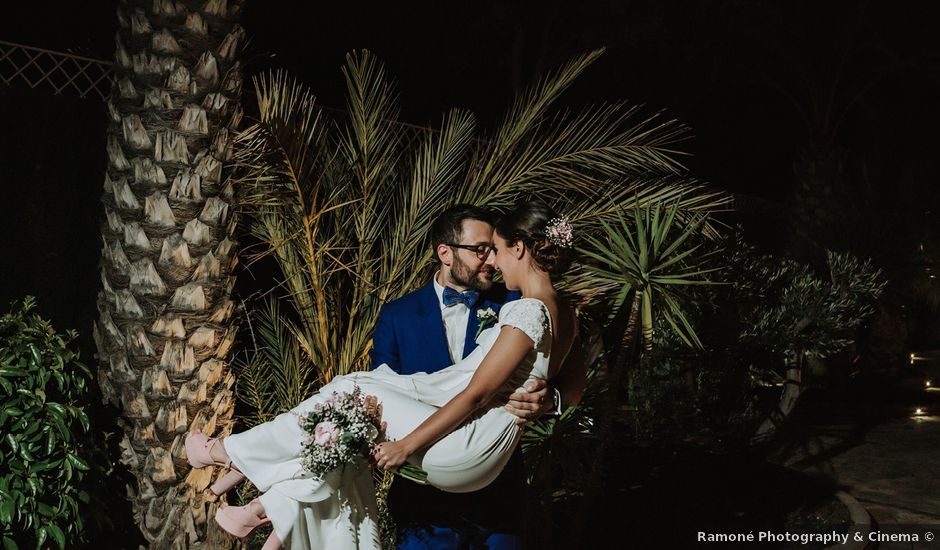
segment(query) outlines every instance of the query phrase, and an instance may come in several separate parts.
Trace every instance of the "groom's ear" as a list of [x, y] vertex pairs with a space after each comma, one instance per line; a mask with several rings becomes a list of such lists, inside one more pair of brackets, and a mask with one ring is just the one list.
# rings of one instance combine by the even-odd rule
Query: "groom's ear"
[[437, 245], [436, 250], [437, 257], [440, 262], [444, 265], [449, 267], [453, 263], [452, 249], [445, 244], [442, 243]]

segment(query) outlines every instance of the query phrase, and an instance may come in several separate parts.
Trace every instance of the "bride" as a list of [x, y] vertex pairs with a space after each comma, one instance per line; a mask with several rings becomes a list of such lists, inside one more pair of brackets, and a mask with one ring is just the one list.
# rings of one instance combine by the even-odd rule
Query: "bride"
[[485, 261], [499, 271], [508, 289], [521, 291], [522, 298], [503, 305], [496, 323], [482, 332], [477, 339], [479, 347], [463, 360], [439, 372], [400, 375], [383, 365], [372, 371], [338, 376], [296, 408], [252, 429], [220, 439], [209, 439], [198, 431], [187, 435], [186, 450], [192, 467], [225, 466], [232, 470], [211, 488], [220, 495], [247, 476], [262, 494], [246, 506], [218, 508], [216, 520], [223, 529], [242, 538], [258, 527], [271, 523], [274, 530], [263, 548], [380, 548], [373, 480], [368, 467], [340, 468], [321, 479], [314, 477], [301, 466], [301, 445], [307, 436], [297, 419], [334, 392], [350, 392], [356, 386], [380, 402], [388, 440], [375, 446], [373, 457], [380, 468], [393, 469], [408, 461], [427, 471], [429, 484], [447, 492], [473, 492], [491, 483], [502, 470], [520, 440], [522, 428], [513, 414], [504, 409], [508, 395], [531, 378], [551, 379], [560, 369], [578, 340], [575, 311], [560, 300], [550, 279], [568, 267], [572, 240], [571, 226], [540, 201], [522, 204], [495, 224], [494, 245]]

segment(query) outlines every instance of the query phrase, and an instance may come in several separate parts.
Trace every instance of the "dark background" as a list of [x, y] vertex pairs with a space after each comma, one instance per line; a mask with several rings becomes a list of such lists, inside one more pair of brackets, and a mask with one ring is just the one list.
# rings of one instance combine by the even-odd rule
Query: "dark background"
[[[935, 2], [764, 1], [718, 0], [705, 1], [379, 2], [322, 3], [280, 0], [251, 1], [242, 22], [250, 35], [249, 73], [282, 66], [310, 85], [322, 103], [342, 109], [345, 88], [340, 70], [346, 51], [366, 47], [379, 55], [399, 82], [403, 121], [435, 126], [446, 109], [455, 106], [473, 109], [482, 128], [493, 128], [521, 86], [575, 54], [606, 46], [607, 52], [561, 99], [559, 107], [576, 107], [587, 102], [627, 100], [680, 119], [691, 127], [694, 137], [683, 145], [691, 174], [715, 186], [772, 202], [760, 215], [740, 215], [757, 239], [784, 249], [794, 187], [793, 165], [798, 153], [823, 136], [846, 153], [851, 191], [867, 192], [879, 206], [901, 217], [934, 216], [928, 197], [917, 190], [936, 184], [940, 85], [940, 10]], [[41, 309], [62, 328], [78, 328], [89, 343], [97, 281], [99, 198], [104, 166], [104, 106], [95, 100], [53, 96], [46, 92], [0, 85], [0, 182], [4, 206], [0, 224], [0, 305], [28, 293], [38, 295]], [[7, 0], [0, 26], [0, 40], [111, 60], [116, 22], [112, 1], [68, 2]]]
[[[735, 193], [739, 210], [725, 221], [744, 224], [748, 237], [779, 254], [791, 253], [804, 242], [793, 237], [794, 204], [799, 195], [795, 168], [804, 152], [822, 147], [845, 156], [845, 195], [838, 206], [854, 212], [861, 225], [841, 232], [837, 245], [873, 260], [899, 282], [924, 265], [912, 251], [940, 256], [936, 210], [940, 113], [940, 3], [933, 1], [811, 1], [711, 0], [352, 2], [252, 0], [242, 22], [249, 34], [248, 75], [271, 68], [285, 68], [310, 86], [323, 104], [342, 109], [345, 90], [341, 70], [346, 52], [363, 47], [376, 52], [399, 83], [403, 122], [434, 126], [451, 106], [472, 109], [484, 129], [495, 127], [518, 89], [570, 57], [603, 46], [607, 51], [559, 101], [558, 108], [575, 108], [587, 102], [628, 100], [685, 122], [694, 136], [683, 144], [686, 164], [694, 177]], [[30, 294], [38, 297], [39, 311], [59, 329], [78, 329], [83, 358], [93, 365], [92, 327], [98, 288], [100, 198], [105, 164], [105, 107], [101, 101], [0, 84], [0, 314], [11, 300]], [[5, 0], [0, 18], [0, 40], [111, 61], [116, 23], [113, 0]], [[911, 349], [940, 348], [940, 324], [933, 318], [900, 336]], [[896, 320], [921, 307], [898, 283], [881, 316]], [[113, 518], [125, 532], [114, 540], [131, 540], [132, 520]]]

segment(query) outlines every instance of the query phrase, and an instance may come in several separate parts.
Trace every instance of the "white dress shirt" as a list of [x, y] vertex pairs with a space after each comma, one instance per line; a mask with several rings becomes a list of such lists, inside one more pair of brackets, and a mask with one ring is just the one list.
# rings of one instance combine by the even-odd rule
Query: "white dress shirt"
[[451, 359], [451, 364], [458, 362], [463, 358], [463, 354], [466, 338], [466, 332], [469, 320], [470, 310], [464, 303], [459, 303], [448, 307], [443, 304], [443, 295], [444, 287], [438, 282], [436, 274], [433, 283], [441, 310], [444, 327]]

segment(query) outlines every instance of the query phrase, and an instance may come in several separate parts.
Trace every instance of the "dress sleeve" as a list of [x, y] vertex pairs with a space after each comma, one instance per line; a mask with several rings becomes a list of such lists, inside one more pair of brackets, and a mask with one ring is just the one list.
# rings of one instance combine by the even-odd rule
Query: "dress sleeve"
[[522, 299], [505, 305], [501, 311], [500, 323], [505, 326], [511, 326], [519, 329], [533, 340], [535, 349], [540, 346], [544, 337], [550, 333], [548, 313], [544, 305], [536, 299]]

